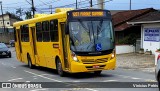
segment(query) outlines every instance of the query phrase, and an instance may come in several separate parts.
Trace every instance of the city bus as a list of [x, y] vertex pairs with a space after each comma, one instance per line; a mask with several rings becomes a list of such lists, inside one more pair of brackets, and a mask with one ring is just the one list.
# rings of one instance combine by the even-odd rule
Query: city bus
[[38, 66], [45, 67], [57, 70], [59, 75], [62, 76], [66, 73], [92, 72], [97, 75], [101, 74], [102, 70], [114, 70], [116, 66], [115, 43], [115, 39], [114, 32], [112, 24], [111, 14], [109, 10], [95, 9], [79, 9], [75, 10], [73, 9], [57, 8], [54, 14], [40, 15], [34, 18], [14, 23], [15, 32], [15, 46], [17, 59], [21, 62], [26, 63], [31, 68]]

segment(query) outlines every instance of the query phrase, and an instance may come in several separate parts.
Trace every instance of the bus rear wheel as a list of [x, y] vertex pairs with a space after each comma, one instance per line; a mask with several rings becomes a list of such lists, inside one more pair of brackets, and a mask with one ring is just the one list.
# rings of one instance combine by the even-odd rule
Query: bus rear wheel
[[58, 74], [62, 77], [66, 74], [65, 73], [62, 68], [62, 65], [59, 59], [57, 59], [57, 64], [56, 62], [57, 70]]
[[100, 75], [102, 71], [94, 71], [94, 74], [98, 76], [99, 75]]
[[29, 55], [27, 56], [28, 62], [28, 67], [31, 69], [33, 69], [33, 65], [30, 57]]

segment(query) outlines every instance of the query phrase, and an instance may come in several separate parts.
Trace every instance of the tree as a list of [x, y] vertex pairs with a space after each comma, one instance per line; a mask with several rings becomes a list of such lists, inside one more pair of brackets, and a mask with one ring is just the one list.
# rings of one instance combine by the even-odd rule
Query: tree
[[26, 11], [25, 14], [25, 16], [26, 14], [25, 19], [31, 19], [32, 18], [31, 11]]
[[16, 8], [16, 13], [21, 19], [22, 17], [23, 12], [24, 14], [23, 9], [19, 8], [17, 10]]
[[7, 11], [6, 10], [6, 15], [7, 13], [10, 17], [21, 21], [22, 20], [24, 20], [15, 14]]

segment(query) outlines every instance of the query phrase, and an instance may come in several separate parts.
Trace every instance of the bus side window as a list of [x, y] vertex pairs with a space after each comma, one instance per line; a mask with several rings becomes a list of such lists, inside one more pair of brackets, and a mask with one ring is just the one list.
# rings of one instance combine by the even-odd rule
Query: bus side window
[[43, 42], [47, 42], [50, 41], [50, 37], [49, 28], [49, 22], [47, 21], [43, 21], [42, 24], [43, 37]]
[[22, 26], [21, 27], [21, 41], [24, 42], [29, 42], [29, 26], [28, 25], [24, 25]]
[[42, 26], [41, 22], [37, 22], [39, 23], [36, 23], [36, 38], [38, 42], [42, 42]]
[[50, 23], [50, 33], [51, 41], [54, 42], [58, 42], [58, 20], [57, 19], [55, 20], [51, 20]]

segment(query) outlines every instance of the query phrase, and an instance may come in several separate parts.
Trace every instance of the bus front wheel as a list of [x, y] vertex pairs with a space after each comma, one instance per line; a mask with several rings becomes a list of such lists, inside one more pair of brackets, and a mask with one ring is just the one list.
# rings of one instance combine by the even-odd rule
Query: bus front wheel
[[56, 63], [58, 75], [59, 74], [62, 78], [65, 74], [62, 68], [62, 65], [59, 59], [57, 59], [57, 63]]
[[30, 56], [29, 55], [27, 56], [28, 62], [28, 66], [31, 70], [33, 67], [33, 66]]
[[100, 75], [102, 71], [94, 71], [95, 76], [96, 75]]

